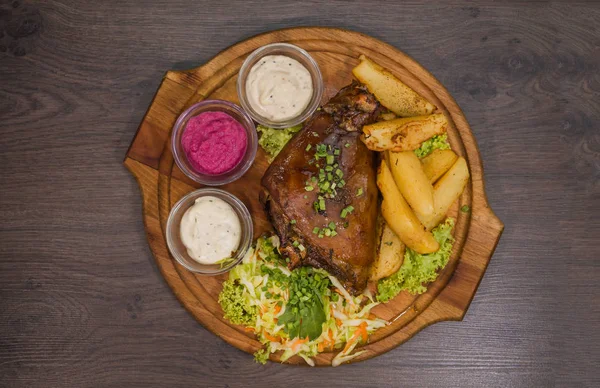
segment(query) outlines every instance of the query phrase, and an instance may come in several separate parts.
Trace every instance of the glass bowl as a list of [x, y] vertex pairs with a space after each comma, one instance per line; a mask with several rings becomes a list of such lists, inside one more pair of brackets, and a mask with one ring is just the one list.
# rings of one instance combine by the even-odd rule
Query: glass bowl
[[[237, 92], [241, 106], [256, 122], [272, 128], [288, 128], [304, 122], [319, 106], [323, 92], [323, 82], [321, 73], [317, 63], [306, 51], [296, 46], [285, 43], [274, 43], [259, 48], [250, 54], [244, 62], [239, 72], [237, 82]], [[246, 80], [249, 73], [253, 66], [262, 58], [268, 55], [283, 55], [295, 59], [307, 69], [311, 75], [313, 86], [313, 93], [310, 102], [301, 114], [285, 121], [278, 122], [272, 121], [256, 112], [252, 107], [248, 100], [246, 92]]]
[[[171, 210], [167, 220], [166, 229], [166, 240], [169, 250], [174, 258], [189, 271], [205, 275], [217, 275], [227, 272], [240, 262], [251, 247], [253, 234], [253, 224], [250, 213], [245, 205], [235, 196], [223, 190], [214, 188], [204, 188], [194, 191], [188, 194], [178, 201]], [[181, 239], [180, 232], [180, 226], [181, 220], [186, 211], [193, 205], [196, 199], [205, 196], [213, 196], [223, 200], [232, 207], [239, 219], [242, 233], [239, 246], [232, 258], [231, 262], [223, 266], [220, 264], [202, 264], [190, 257]]]
[[[197, 182], [205, 185], [214, 186], [223, 185], [234, 181], [242, 176], [251, 166], [256, 156], [258, 141], [256, 129], [251, 117], [238, 106], [230, 102], [221, 100], [205, 100], [191, 106], [180, 115], [173, 128], [171, 140], [171, 146], [174, 159], [177, 165], [188, 177]], [[187, 124], [190, 119], [204, 112], [210, 111], [220, 111], [228, 114], [238, 121], [246, 130], [247, 140], [247, 144], [245, 154], [238, 164], [232, 169], [224, 173], [217, 175], [204, 174], [196, 170], [189, 162], [186, 156], [181, 142], [183, 133]]]

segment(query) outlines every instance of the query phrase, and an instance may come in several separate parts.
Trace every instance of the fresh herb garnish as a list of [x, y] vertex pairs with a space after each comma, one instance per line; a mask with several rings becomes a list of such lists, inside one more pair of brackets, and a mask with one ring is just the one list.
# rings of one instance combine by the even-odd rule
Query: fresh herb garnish
[[278, 324], [283, 326], [283, 330], [292, 338], [309, 338], [309, 340], [313, 340], [319, 337], [322, 332], [322, 326], [326, 319], [323, 298], [330, 293], [329, 288], [331, 284], [330, 280], [319, 271], [308, 267], [302, 267], [293, 271], [289, 278], [289, 298], [285, 311], [278, 319]]

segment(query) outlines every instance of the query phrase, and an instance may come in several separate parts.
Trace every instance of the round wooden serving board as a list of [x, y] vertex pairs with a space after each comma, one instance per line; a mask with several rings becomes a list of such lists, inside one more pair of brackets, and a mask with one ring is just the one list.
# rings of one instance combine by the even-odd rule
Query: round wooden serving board
[[[304, 48], [315, 58], [321, 69], [325, 84], [324, 103], [352, 79], [351, 69], [358, 64], [359, 55], [364, 54], [388, 69], [447, 115], [452, 125], [449, 131], [449, 139], [453, 150], [467, 159], [472, 177], [459, 201], [450, 212], [457, 220], [455, 231], [456, 240], [450, 261], [424, 294], [415, 297], [404, 292], [393, 300], [374, 309], [375, 314], [391, 322], [388, 326], [375, 332], [363, 348], [369, 350], [352, 361], [360, 361], [383, 353], [406, 341], [426, 326], [444, 320], [462, 320], [482, 278], [504, 226], [488, 206], [484, 186], [482, 166], [477, 146], [465, 117], [445, 88], [428, 72], [406, 54], [374, 38], [358, 33], [339, 29], [321, 28], [294, 28], [265, 33], [230, 47], [202, 66], [191, 70], [167, 72], [161, 85], [141, 124], [123, 162], [137, 179], [143, 195], [143, 213], [148, 240], [161, 273], [185, 308], [206, 328], [232, 345], [251, 354], [262, 347], [253, 334], [225, 320], [217, 299], [223, 281], [228, 276], [206, 277], [193, 274], [178, 264], [170, 255], [166, 245], [164, 231], [169, 210], [183, 195], [201, 186], [187, 178], [175, 165], [170, 149], [171, 129], [179, 114], [189, 106], [203, 99], [224, 99], [238, 103], [236, 92], [237, 73], [247, 55], [257, 48], [273, 42], [288, 42]], [[258, 200], [260, 180], [267, 166], [265, 155], [260, 146], [255, 163], [241, 179], [222, 188], [234, 194], [246, 204], [253, 216], [255, 238], [272, 228]], [[322, 353], [315, 358], [316, 365], [330, 365], [335, 353]], [[287, 363], [305, 364], [300, 357], [292, 357]], [[457, 209], [466, 204], [472, 211], [465, 213]], [[279, 362], [279, 354], [273, 354], [270, 359]]]

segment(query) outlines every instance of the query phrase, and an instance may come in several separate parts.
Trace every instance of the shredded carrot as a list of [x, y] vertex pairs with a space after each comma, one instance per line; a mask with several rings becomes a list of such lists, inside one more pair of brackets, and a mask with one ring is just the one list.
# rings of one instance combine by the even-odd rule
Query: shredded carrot
[[325, 343], [319, 343], [317, 348], [318, 350], [318, 352], [323, 352], [324, 350]]
[[245, 327], [244, 330], [250, 332], [254, 332], [255, 330], [254, 328], [250, 327]]
[[263, 334], [269, 341], [276, 342], [280, 342], [280, 338], [276, 337], [275, 337], [271, 335], [265, 330], [264, 329]]
[[368, 339], [367, 326], [366, 322], [362, 322], [359, 326], [353, 335], [351, 339], [347, 342], [345, 347], [343, 351], [345, 353], [349, 350], [352, 345], [358, 342], [358, 339], [362, 337], [363, 341], [365, 341]]
[[335, 321], [336, 321], [336, 325], [338, 326], [342, 326], [342, 322], [341, 320], [336, 318]]
[[279, 305], [275, 305], [274, 312], [275, 316], [276, 315], [281, 311], [281, 307]]
[[359, 327], [361, 333], [362, 339], [363, 342], [367, 342], [368, 338], [367, 326], [368, 326], [366, 322], [362, 322]]
[[368, 316], [368, 317], [370, 320], [374, 320], [378, 318], [377, 317], [375, 314], [371, 313]]

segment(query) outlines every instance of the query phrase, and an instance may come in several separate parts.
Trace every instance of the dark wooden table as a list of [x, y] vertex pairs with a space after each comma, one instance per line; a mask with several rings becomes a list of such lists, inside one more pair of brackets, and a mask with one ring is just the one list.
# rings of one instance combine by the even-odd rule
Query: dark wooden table
[[[0, 387], [272, 387], [353, 386], [542, 387], [553, 386], [596, 387], [600, 385], [600, 30], [600, 5], [566, 2], [519, 4], [399, 1], [397, 5], [336, 0], [324, 2], [229, 1], [0, 1], [0, 310]], [[271, 364], [263, 366], [205, 330], [182, 308], [158, 272], [146, 241], [137, 184], [120, 162], [166, 70], [198, 66], [232, 43], [267, 30], [300, 25], [336, 26], [364, 32], [400, 48], [424, 65], [449, 89], [469, 119], [483, 155], [488, 196], [507, 228], [464, 321], [433, 324], [403, 346], [377, 358], [348, 367], [311, 369]]]

